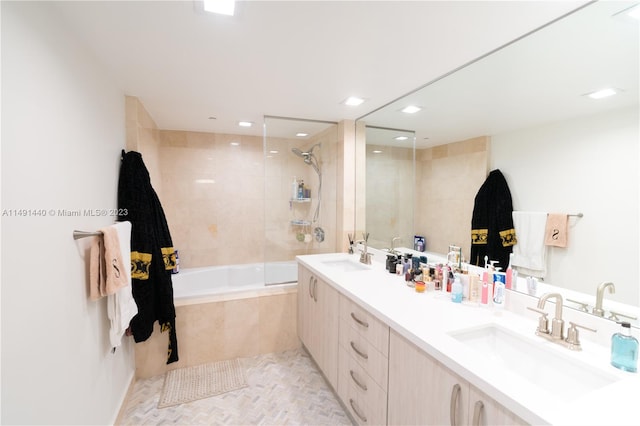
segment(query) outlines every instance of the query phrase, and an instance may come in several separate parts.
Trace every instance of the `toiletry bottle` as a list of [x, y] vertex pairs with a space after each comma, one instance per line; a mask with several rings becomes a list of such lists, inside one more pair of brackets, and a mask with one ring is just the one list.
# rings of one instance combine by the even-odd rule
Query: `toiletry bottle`
[[619, 322], [623, 328], [623, 331], [616, 333], [612, 336], [611, 347], [611, 364], [615, 367], [628, 372], [637, 372], [638, 344], [638, 340], [631, 335], [630, 323], [626, 322]]
[[451, 294], [452, 292], [452, 302], [457, 303], [461, 303], [463, 298], [463, 288], [460, 279], [460, 277], [456, 274], [454, 281], [451, 287], [452, 287]]
[[505, 285], [506, 289], [510, 289], [514, 288], [515, 289], [517, 285], [517, 280], [518, 274], [517, 270], [514, 269], [512, 265], [513, 263], [513, 253], [511, 253], [510, 256], [509, 260], [509, 264], [506, 271], [506, 281]]
[[496, 280], [494, 285], [493, 304], [494, 308], [504, 308], [505, 300], [505, 284], [501, 281]]
[[304, 184], [303, 180], [301, 180], [298, 185], [298, 189], [297, 196], [298, 199], [303, 199], [304, 197]]
[[469, 276], [469, 301], [473, 303], [478, 303], [480, 300], [481, 291], [480, 282], [480, 277], [474, 273]]
[[485, 304], [484, 305], [488, 304], [488, 284], [484, 278], [482, 282], [481, 299], [481, 304]]
[[293, 179], [292, 188], [291, 199], [294, 200], [298, 198], [298, 183], [296, 178], [295, 175]]

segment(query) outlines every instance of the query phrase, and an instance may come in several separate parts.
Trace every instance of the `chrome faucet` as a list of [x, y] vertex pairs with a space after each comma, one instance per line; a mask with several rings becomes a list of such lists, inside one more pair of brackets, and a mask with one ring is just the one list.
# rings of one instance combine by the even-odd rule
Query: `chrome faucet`
[[[564, 337], [564, 322], [562, 318], [563, 302], [562, 296], [558, 293], [545, 293], [539, 300], [536, 308], [529, 307], [527, 308], [542, 314], [535, 334], [562, 345], [572, 350], [581, 350], [578, 327], [589, 331], [596, 332], [594, 329], [570, 322], [570, 326], [568, 330], [568, 335], [566, 339]], [[544, 306], [549, 298], [555, 298], [555, 316], [552, 321], [552, 327], [550, 332], [548, 326], [547, 314], [544, 310]]]
[[609, 293], [614, 295], [615, 291], [615, 285], [611, 282], [604, 282], [599, 284], [597, 288], [596, 299], [596, 303], [593, 309], [592, 314], [602, 317], [604, 316], [604, 310], [602, 309], [603, 301], [604, 290], [609, 287]]
[[564, 340], [564, 322], [562, 318], [563, 300], [562, 295], [558, 293], [545, 293], [539, 300], [537, 306], [538, 310], [543, 310], [547, 300], [550, 298], [555, 298], [555, 316], [552, 320], [551, 337], [554, 340]]
[[369, 233], [363, 233], [363, 240], [359, 240], [355, 242], [356, 246], [359, 243], [363, 243], [364, 249], [359, 251], [361, 251], [360, 262], [364, 264], [371, 265], [371, 259], [372, 253], [368, 253], [367, 248], [368, 250], [367, 243], [369, 237]]
[[400, 255], [400, 251], [399, 253], [395, 248], [395, 242], [398, 241], [402, 241], [402, 238], [400, 237], [393, 237], [391, 241], [391, 248], [387, 251], [391, 254], [398, 255]]

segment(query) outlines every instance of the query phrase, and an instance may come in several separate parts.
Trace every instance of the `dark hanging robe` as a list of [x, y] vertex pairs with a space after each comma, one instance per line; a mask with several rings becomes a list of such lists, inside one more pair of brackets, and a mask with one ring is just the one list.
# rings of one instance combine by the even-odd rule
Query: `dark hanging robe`
[[479, 190], [475, 198], [471, 231], [471, 263], [480, 266], [484, 266], [484, 255], [488, 256], [489, 260], [496, 260], [503, 271], [508, 267], [509, 257], [516, 242], [515, 232], [512, 215], [513, 210], [510, 190], [502, 173], [497, 169], [491, 172]]
[[178, 351], [175, 324], [175, 312], [171, 274], [176, 262], [172, 241], [162, 206], [151, 184], [149, 175], [140, 153], [133, 151], [126, 153], [123, 149], [118, 188], [118, 211], [124, 213], [117, 219], [130, 221], [132, 225], [131, 238], [131, 272], [133, 297], [138, 307], [138, 314], [133, 317], [130, 323], [130, 329], [136, 343], [147, 340], [152, 335], [154, 322], [158, 321], [161, 327], [161, 331], [169, 333], [167, 364], [178, 361]]

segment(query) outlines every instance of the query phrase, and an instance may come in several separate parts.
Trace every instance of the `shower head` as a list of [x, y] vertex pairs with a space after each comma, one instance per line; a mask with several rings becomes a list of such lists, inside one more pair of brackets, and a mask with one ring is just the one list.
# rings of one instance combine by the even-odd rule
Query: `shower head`
[[302, 151], [298, 148], [292, 148], [292, 152], [300, 157], [304, 158], [306, 163], [310, 165], [310, 158], [313, 154], [313, 150], [318, 146], [320, 146], [320, 143], [318, 143], [314, 145], [307, 151]]

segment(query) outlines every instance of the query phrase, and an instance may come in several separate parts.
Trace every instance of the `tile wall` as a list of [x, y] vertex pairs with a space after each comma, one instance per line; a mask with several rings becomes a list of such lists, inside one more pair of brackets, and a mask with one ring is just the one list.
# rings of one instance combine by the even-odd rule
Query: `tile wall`
[[463, 248], [463, 253], [466, 259], [470, 257], [471, 224], [475, 195], [487, 177], [490, 138], [484, 136], [426, 149], [416, 150], [416, 183], [415, 225], [416, 232], [427, 237], [427, 250], [445, 254], [450, 244], [458, 245]]

